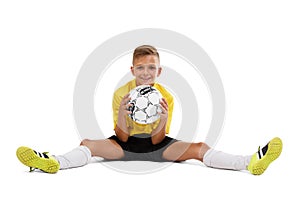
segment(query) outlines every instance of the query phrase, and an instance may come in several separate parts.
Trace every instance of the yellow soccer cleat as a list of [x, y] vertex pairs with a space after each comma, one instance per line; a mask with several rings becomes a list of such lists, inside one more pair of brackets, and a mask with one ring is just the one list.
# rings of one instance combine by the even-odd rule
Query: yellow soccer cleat
[[279, 157], [281, 153], [282, 149], [282, 142], [280, 138], [276, 137], [275, 137], [266, 145], [262, 148], [259, 147], [258, 152], [257, 152], [254, 154], [253, 155], [247, 168], [248, 168], [249, 172], [255, 175], [261, 175], [265, 171], [272, 161], [273, 161]]
[[16, 154], [21, 163], [22, 163], [27, 166], [30, 167], [30, 172], [34, 171], [35, 169], [39, 169], [45, 172], [50, 173], [56, 173], [59, 169], [60, 167], [58, 161], [52, 156], [48, 155], [48, 153], [47, 152], [41, 153], [37, 152], [30, 148], [22, 146], [17, 149]]

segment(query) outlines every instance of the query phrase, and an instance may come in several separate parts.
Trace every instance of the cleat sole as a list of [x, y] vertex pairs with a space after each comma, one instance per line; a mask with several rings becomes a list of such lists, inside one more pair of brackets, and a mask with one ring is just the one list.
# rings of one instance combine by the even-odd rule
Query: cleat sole
[[19, 147], [16, 152], [17, 157], [21, 163], [31, 168], [36, 168], [48, 173], [56, 173], [59, 169], [59, 164], [56, 160], [47, 158], [42, 158], [35, 154], [33, 150], [27, 147]]
[[251, 168], [250, 172], [255, 175], [259, 175], [263, 173], [273, 161], [277, 159], [280, 155], [282, 151], [282, 142], [280, 138], [276, 137], [271, 140], [268, 145], [268, 149], [266, 153], [262, 159], [258, 160], [257, 161], [254, 165], [253, 163], [252, 170]]

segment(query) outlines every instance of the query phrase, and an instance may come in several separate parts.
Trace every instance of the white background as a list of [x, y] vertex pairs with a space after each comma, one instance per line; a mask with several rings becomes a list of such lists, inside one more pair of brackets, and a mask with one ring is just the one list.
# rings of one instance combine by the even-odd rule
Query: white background
[[[252, 199], [257, 198], [282, 199], [288, 196], [299, 197], [295, 184], [289, 181], [299, 179], [298, 141], [300, 112], [299, 77], [299, 69], [300, 36], [299, 23], [300, 15], [297, 1], [183, 1], [114, 1], [103, 3], [96, 1], [12, 1], [0, 2], [0, 86], [1, 180], [1, 196], [11, 199], [52, 199], [57, 198], [84, 199], [152, 199], [156, 198], [197, 199]], [[99, 163], [91, 164], [82, 168], [60, 171], [54, 175], [42, 173], [28, 173], [26, 167], [19, 163], [15, 155], [16, 148], [21, 145], [29, 146], [39, 151], [49, 151], [54, 154], [62, 154], [77, 146], [80, 142], [74, 122], [72, 109], [74, 84], [82, 64], [90, 53], [101, 43], [115, 35], [138, 28], [165, 28], [182, 33], [196, 42], [206, 51], [216, 65], [224, 84], [226, 97], [226, 119], [222, 136], [215, 148], [234, 154], [252, 154], [259, 146], [275, 136], [283, 138], [284, 148], [281, 156], [261, 177], [253, 176], [247, 173], [207, 168], [195, 161], [175, 164], [159, 172], [141, 175], [124, 174], [110, 169]]]

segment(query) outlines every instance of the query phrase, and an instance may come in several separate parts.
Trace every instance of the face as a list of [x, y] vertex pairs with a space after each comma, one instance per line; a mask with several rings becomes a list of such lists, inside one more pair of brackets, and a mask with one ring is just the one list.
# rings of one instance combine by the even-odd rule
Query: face
[[153, 85], [155, 81], [156, 77], [158, 77], [161, 73], [162, 68], [160, 66], [159, 59], [154, 55], [149, 55], [145, 56], [142, 56], [135, 59], [133, 64], [135, 64], [131, 67], [131, 71], [133, 75], [136, 79], [136, 86], [143, 85]]

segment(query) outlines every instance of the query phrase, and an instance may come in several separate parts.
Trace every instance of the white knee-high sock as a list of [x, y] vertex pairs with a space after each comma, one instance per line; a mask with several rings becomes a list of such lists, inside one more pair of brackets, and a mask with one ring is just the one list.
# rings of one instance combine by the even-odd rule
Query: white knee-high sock
[[237, 170], [246, 170], [248, 165], [250, 161], [252, 156], [248, 156], [234, 155], [226, 153], [219, 151], [217, 151], [213, 149], [209, 149], [205, 154], [203, 160], [203, 162], [206, 166], [214, 168], [224, 169]]
[[71, 151], [63, 155], [54, 156], [58, 161], [60, 165], [60, 169], [66, 169], [83, 166], [87, 164], [91, 159], [91, 153], [87, 146], [80, 146], [78, 147], [77, 147]]

